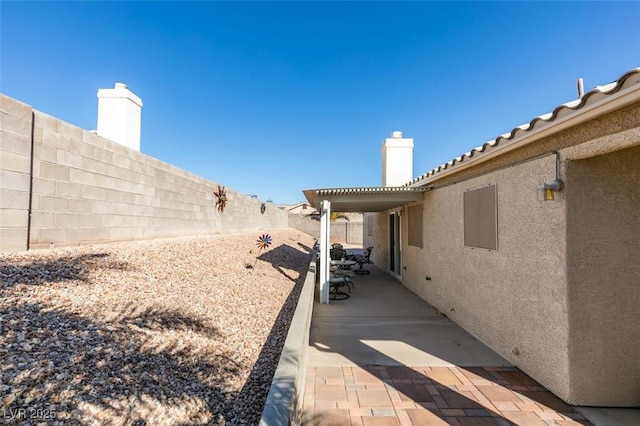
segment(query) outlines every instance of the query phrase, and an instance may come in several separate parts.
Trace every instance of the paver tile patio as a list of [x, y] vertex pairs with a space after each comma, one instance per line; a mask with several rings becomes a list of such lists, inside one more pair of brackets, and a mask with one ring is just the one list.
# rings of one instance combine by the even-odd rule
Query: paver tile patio
[[417, 384], [398, 384], [394, 386], [400, 393], [401, 399], [404, 401], [427, 402], [433, 401], [433, 399], [425, 385]]
[[[309, 370], [307, 378], [320, 378], [325, 374], [336, 380], [335, 371], [339, 371], [346, 377], [359, 376], [366, 380], [367, 385], [325, 384], [320, 379], [314, 382], [312, 391], [306, 393], [303, 407], [307, 412], [305, 425], [397, 425], [401, 426], [458, 425], [462, 426], [507, 425], [537, 426], [564, 425], [592, 425], [582, 415], [547, 391], [525, 391], [526, 396], [489, 380], [489, 384], [464, 385], [464, 390], [456, 390], [456, 385], [446, 386], [437, 382], [434, 375], [429, 380], [434, 384], [406, 383], [402, 378], [399, 384], [396, 379], [383, 379], [376, 376], [389, 376], [410, 374], [409, 370], [396, 369], [389, 366], [360, 366], [349, 369], [338, 368], [331, 370], [319, 367]], [[462, 368], [449, 367], [450, 375], [445, 373], [442, 377], [451, 378], [463, 374]], [[493, 374], [494, 370], [482, 372], [480, 368], [473, 371], [471, 380]], [[509, 380], [528, 382], [518, 370], [517, 374], [508, 374]], [[430, 370], [411, 368], [419, 376]], [[515, 373], [511, 368], [503, 372]], [[354, 389], [348, 386], [361, 386]], [[370, 373], [375, 370], [376, 375]]]
[[406, 410], [407, 414], [411, 420], [413, 425], [437, 426], [446, 425], [448, 424], [443, 418], [441, 412], [437, 410], [421, 410], [416, 409], [412, 410]]
[[357, 393], [359, 402], [362, 407], [392, 407], [393, 405], [389, 395], [386, 390], [358, 390]]
[[387, 416], [381, 417], [375, 416], [373, 417], [364, 417], [362, 418], [364, 426], [400, 426], [400, 423], [396, 416]]
[[347, 402], [347, 391], [344, 385], [316, 385], [315, 393], [315, 397], [316, 401], [324, 401], [343, 402]]
[[[471, 426], [507, 426], [528, 424], [546, 426], [591, 425], [582, 415], [556, 397], [533, 379], [496, 354], [385, 273], [370, 265], [371, 274], [364, 277], [355, 277], [357, 293], [346, 301], [314, 306], [307, 363], [307, 379], [303, 403], [305, 426], [328, 425], [366, 426], [371, 425], [428, 426], [434, 425]], [[451, 349], [450, 341], [462, 343]]]

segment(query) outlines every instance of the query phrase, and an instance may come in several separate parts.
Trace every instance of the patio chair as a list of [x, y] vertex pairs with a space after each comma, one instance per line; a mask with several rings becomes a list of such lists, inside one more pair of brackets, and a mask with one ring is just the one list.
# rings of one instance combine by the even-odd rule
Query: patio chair
[[359, 264], [359, 269], [355, 270], [355, 273], [360, 275], [365, 274], [369, 274], [371, 271], [364, 269], [363, 264], [367, 263], [368, 264], [373, 263], [370, 261], [370, 257], [373, 247], [371, 246], [366, 248], [363, 255], [358, 254], [356, 255], [352, 255], [349, 259], [353, 260]]
[[353, 281], [351, 281], [351, 277], [355, 276], [355, 272], [350, 270], [343, 269], [334, 267], [333, 266], [330, 272], [333, 278], [343, 278], [350, 292], [354, 285]]
[[341, 260], [346, 258], [347, 257], [347, 253], [346, 251], [341, 244], [336, 243], [335, 242], [329, 252], [330, 258], [332, 260]]
[[332, 277], [329, 281], [330, 286], [329, 295], [330, 300], [341, 300], [346, 299], [350, 297], [350, 295], [341, 291], [341, 287], [346, 286], [350, 294], [351, 289], [349, 284], [354, 285], [348, 277]]

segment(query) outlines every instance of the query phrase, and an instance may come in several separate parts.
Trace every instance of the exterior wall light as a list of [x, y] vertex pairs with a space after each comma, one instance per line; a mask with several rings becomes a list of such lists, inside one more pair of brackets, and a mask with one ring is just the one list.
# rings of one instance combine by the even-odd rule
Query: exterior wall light
[[562, 182], [559, 180], [555, 180], [543, 183], [537, 186], [537, 197], [538, 201], [550, 201], [554, 200], [554, 192], [559, 191], [562, 187]]
[[554, 200], [554, 192], [557, 192], [562, 189], [563, 183], [559, 177], [559, 155], [557, 151], [553, 151], [555, 162], [555, 179], [552, 181], [543, 183], [537, 186], [537, 197], [538, 201], [550, 201]]

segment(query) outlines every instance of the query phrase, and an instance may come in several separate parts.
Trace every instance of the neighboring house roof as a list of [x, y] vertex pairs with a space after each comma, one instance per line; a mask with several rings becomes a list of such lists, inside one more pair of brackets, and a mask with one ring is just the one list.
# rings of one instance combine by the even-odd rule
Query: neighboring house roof
[[516, 127], [508, 133], [503, 134], [442, 165], [437, 167], [405, 184], [405, 186], [412, 187], [428, 185], [432, 181], [458, 171], [469, 166], [489, 159], [556, 132], [592, 119], [597, 115], [601, 115], [640, 100], [640, 68], [635, 68], [622, 75], [618, 80], [603, 86], [598, 86], [594, 89], [586, 93], [579, 99], [560, 105], [551, 112], [537, 117], [526, 124]]
[[311, 207], [313, 207], [310, 203], [306, 202], [302, 202], [294, 205], [286, 205], [280, 206], [286, 211], [290, 211], [302, 206], [307, 205]]

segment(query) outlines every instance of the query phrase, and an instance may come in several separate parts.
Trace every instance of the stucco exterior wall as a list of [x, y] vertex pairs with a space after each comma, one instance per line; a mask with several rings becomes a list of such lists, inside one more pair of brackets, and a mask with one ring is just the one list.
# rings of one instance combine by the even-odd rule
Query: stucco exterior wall
[[378, 213], [368, 213], [366, 221], [372, 221], [372, 236], [366, 236], [364, 247], [373, 247], [373, 251], [371, 252], [370, 259], [376, 266], [384, 270], [389, 270], [389, 212], [382, 212]]
[[[434, 182], [434, 188], [423, 196], [423, 248], [408, 246], [408, 221], [403, 220], [403, 284], [462, 326], [497, 352], [569, 403], [584, 405], [638, 406], [640, 396], [640, 319], [640, 261], [640, 168], [640, 106], [636, 104], [606, 115], [579, 127], [570, 129]], [[494, 251], [464, 247], [464, 191], [497, 184], [498, 221], [498, 249]], [[554, 179], [554, 149], [560, 153], [560, 178], [564, 183], [564, 189], [555, 194], [555, 201], [537, 201], [536, 186]], [[382, 256], [388, 244], [388, 211], [376, 215], [375, 245]], [[377, 266], [388, 268], [387, 259], [375, 258]]]
[[316, 214], [318, 213], [315, 208], [313, 208], [310, 204], [306, 203], [302, 204], [292, 208], [285, 208], [284, 210], [291, 214], [305, 215]]
[[568, 281], [569, 349], [571, 396], [570, 402], [578, 405], [627, 406], [640, 406], [640, 145], [593, 158], [568, 162], [566, 196], [568, 201], [567, 222], [567, 263]]
[[[260, 209], [262, 202], [227, 188], [227, 207], [222, 215], [215, 208], [217, 184], [33, 109], [30, 106], [0, 94], [1, 167], [0, 232], [0, 251], [27, 250], [28, 203], [31, 198], [32, 208], [29, 243], [31, 248], [101, 242], [211, 233], [226, 233], [288, 227], [288, 214], [268, 202], [263, 215]], [[29, 196], [32, 128], [33, 132], [33, 193]]]
[[[559, 395], [568, 395], [567, 325], [568, 321], [565, 302], [566, 286], [565, 263], [565, 200], [560, 192], [553, 203], [537, 201], [536, 188], [538, 184], [552, 179], [554, 175], [554, 158], [550, 155], [529, 162], [425, 193], [423, 204], [423, 249], [404, 244], [403, 284], [451, 318], [501, 355]], [[497, 188], [498, 222], [498, 247], [497, 251], [465, 247], [463, 230], [464, 222], [463, 195], [465, 191], [495, 184]], [[407, 242], [408, 223], [404, 220], [403, 233]]]

